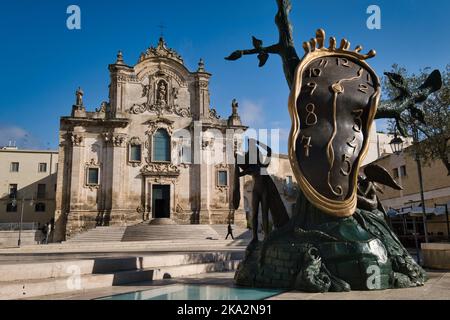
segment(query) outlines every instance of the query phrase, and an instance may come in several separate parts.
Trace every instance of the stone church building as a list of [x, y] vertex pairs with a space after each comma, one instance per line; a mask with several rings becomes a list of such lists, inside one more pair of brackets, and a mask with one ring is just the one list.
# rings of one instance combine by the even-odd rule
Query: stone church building
[[[97, 226], [120, 225], [130, 225], [146, 221], [154, 223], [202, 224], [225, 224], [229, 222], [246, 225], [245, 210], [232, 210], [234, 167], [228, 159], [240, 142], [227, 132], [243, 132], [247, 129], [241, 124], [236, 103], [234, 103], [232, 115], [227, 119], [222, 119], [210, 105], [209, 81], [211, 77], [201, 59], [197, 71], [192, 72], [187, 69], [181, 56], [167, 46], [161, 37], [157, 46], [149, 48], [141, 55], [137, 64], [131, 67], [125, 63], [121, 51], [117, 57], [117, 61], [109, 66], [110, 75], [109, 100], [92, 112], [87, 111], [83, 101], [83, 91], [78, 88], [71, 116], [60, 118], [60, 139], [54, 241], [60, 241]], [[209, 134], [211, 130], [222, 134], [222, 138]], [[218, 161], [206, 161], [210, 159], [223, 159]]]

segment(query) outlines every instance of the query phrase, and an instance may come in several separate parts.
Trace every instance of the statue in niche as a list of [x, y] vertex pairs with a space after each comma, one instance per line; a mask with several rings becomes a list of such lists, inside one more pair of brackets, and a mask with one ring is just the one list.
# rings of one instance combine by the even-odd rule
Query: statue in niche
[[165, 81], [161, 80], [158, 84], [157, 93], [157, 104], [164, 105], [166, 105], [168, 101], [167, 100], [167, 85]]
[[173, 88], [172, 90], [172, 94], [175, 101], [176, 100], [178, 99], [179, 92], [179, 88]]

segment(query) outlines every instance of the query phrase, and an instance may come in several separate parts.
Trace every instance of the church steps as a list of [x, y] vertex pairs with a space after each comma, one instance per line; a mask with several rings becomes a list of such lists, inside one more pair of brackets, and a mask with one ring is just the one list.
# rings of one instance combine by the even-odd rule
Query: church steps
[[144, 256], [112, 258], [103, 258], [80, 260], [56, 261], [51, 261], [36, 263], [22, 263], [19, 271], [17, 264], [0, 264], [0, 283], [7, 281], [28, 280], [33, 280], [45, 278], [56, 278], [66, 276], [70, 267], [77, 266], [79, 274], [104, 273], [109, 273], [115, 271], [123, 271], [133, 269], [139, 269], [166, 266], [173, 266], [201, 262], [212, 262], [223, 261], [233, 259], [240, 259], [244, 256], [242, 252], [206, 252], [204, 253], [183, 253], [155, 254]]
[[[83, 242], [91, 242], [96, 241], [105, 242], [124, 241], [122, 242], [137, 241], [141, 241], [181, 239], [201, 240], [210, 239], [224, 239], [228, 230], [228, 225], [166, 225], [162, 226], [158, 225], [150, 225], [146, 223], [128, 227], [98, 227], [81, 234], [75, 236], [67, 241], [68, 243]], [[246, 235], [241, 238], [249, 238], [248, 234], [248, 230], [233, 226], [234, 233], [235, 237]]]
[[82, 242], [68, 242], [60, 244], [53, 244], [36, 246], [25, 246], [21, 248], [0, 249], [0, 254], [17, 254], [38, 253], [61, 254], [73, 252], [80, 252], [84, 253], [95, 252], [118, 252], [122, 251], [127, 252], [146, 251], [150, 252], [155, 251], [166, 251], [170, 252], [179, 251], [202, 251], [206, 250], [213, 251], [220, 251], [226, 248], [226, 250], [243, 250], [250, 240], [245, 239], [240, 240], [167, 240], [149, 241], [127, 242], [106, 242], [102, 241]]
[[[221, 252], [223, 253], [151, 255], [153, 256], [125, 258], [85, 260], [43, 263], [22, 264], [20, 269], [15, 265], [0, 265], [0, 293], [0, 299], [16, 299], [63, 293], [75, 292], [68, 284], [74, 283], [70, 272], [74, 272], [74, 265], [78, 268], [81, 281], [79, 290], [87, 290], [146, 281], [161, 280], [168, 277], [174, 278], [212, 272], [232, 271], [236, 269], [239, 262], [243, 257], [243, 253]], [[2, 277], [6, 273], [7, 277]]]

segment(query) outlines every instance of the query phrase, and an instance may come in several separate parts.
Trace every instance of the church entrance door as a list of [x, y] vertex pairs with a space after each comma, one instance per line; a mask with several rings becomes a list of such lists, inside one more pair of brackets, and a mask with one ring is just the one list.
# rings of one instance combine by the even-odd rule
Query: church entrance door
[[152, 196], [152, 214], [155, 219], [170, 218], [170, 185], [153, 185]]

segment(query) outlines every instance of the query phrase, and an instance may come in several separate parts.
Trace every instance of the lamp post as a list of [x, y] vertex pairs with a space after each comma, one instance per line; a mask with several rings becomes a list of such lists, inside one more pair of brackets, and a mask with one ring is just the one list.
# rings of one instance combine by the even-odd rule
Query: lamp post
[[[417, 230], [417, 225], [416, 218], [414, 215], [410, 215], [411, 219], [412, 217], [413, 225], [413, 235], [415, 244], [416, 252], [417, 263], [420, 265], [421, 263], [420, 251], [420, 247], [418, 237], [419, 234]], [[413, 208], [412, 203], [410, 207], [405, 207], [401, 210], [403, 211], [403, 209], [411, 209], [411, 212]]]
[[[427, 244], [429, 241], [428, 237], [427, 220], [425, 203], [424, 190], [423, 179], [421, 161], [419, 151], [415, 149], [415, 160], [417, 164], [418, 173], [420, 190], [421, 201], [423, 220], [425, 240]], [[395, 133], [395, 137], [391, 140], [390, 145], [393, 153], [398, 155], [402, 153], [404, 148], [404, 141]], [[413, 131], [413, 140], [415, 146], [419, 143], [419, 139], [418, 130], [416, 126], [414, 126]]]
[[[23, 222], [24, 208], [24, 204], [26, 200], [23, 197], [21, 207], [21, 212], [19, 226], [19, 234], [18, 243], [18, 247], [21, 247], [21, 238]], [[16, 207], [17, 205], [17, 201], [15, 197], [14, 198], [11, 203], [13, 207]], [[34, 201], [32, 198], [30, 201], [30, 205], [31, 207], [34, 203]]]
[[404, 146], [404, 142], [402, 138], [400, 137], [398, 137], [397, 132], [395, 132], [394, 137], [391, 141], [390, 143], [389, 143], [393, 153], [397, 155], [399, 155], [403, 152]]
[[[422, 210], [423, 220], [425, 238], [425, 242], [428, 243], [429, 241], [428, 235], [427, 220], [426, 210], [425, 203], [424, 189], [423, 178], [421, 162], [419, 151], [417, 148], [415, 151], [415, 160], [417, 164], [417, 167], [419, 179], [420, 193]], [[413, 128], [413, 141], [415, 146], [417, 146], [419, 142], [419, 136], [418, 129], [416, 125], [414, 125]]]

